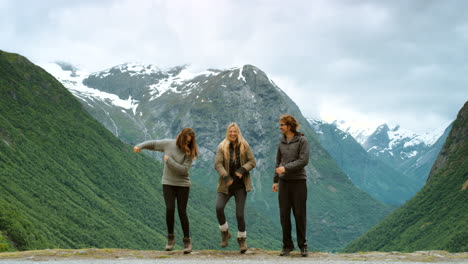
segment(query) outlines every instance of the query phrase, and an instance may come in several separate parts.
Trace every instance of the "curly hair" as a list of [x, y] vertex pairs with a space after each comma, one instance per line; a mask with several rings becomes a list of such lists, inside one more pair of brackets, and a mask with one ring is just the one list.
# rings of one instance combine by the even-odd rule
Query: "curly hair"
[[292, 115], [288, 114], [283, 114], [280, 118], [280, 122], [282, 122], [286, 125], [290, 127], [291, 131], [294, 133], [296, 133], [299, 128], [299, 124], [298, 122]]

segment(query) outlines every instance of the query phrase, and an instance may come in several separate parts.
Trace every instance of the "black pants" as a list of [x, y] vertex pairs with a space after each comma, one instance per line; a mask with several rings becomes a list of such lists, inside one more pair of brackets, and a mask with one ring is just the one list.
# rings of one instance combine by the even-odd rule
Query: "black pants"
[[224, 212], [225, 207], [230, 198], [233, 196], [235, 197], [236, 207], [236, 216], [238, 227], [238, 232], [245, 232], [246, 226], [244, 217], [244, 213], [245, 205], [247, 194], [245, 188], [240, 188], [233, 191], [230, 190], [228, 194], [218, 192], [217, 196], [216, 207], [216, 213], [219, 224], [222, 225], [226, 223], [226, 218]]
[[188, 216], [186, 211], [189, 195], [190, 188], [186, 187], [167, 185], [163, 185], [163, 193], [166, 206], [166, 222], [167, 226], [168, 234], [174, 234], [175, 208], [175, 203], [177, 199], [177, 207], [179, 216], [183, 231], [184, 237], [190, 237]]
[[278, 196], [279, 200], [280, 218], [283, 234], [283, 248], [289, 248], [293, 250], [294, 246], [291, 235], [292, 228], [291, 223], [291, 210], [293, 212], [296, 224], [297, 243], [300, 248], [307, 246], [306, 235], [306, 212], [307, 190], [306, 180], [291, 180], [287, 181], [279, 179], [279, 192]]

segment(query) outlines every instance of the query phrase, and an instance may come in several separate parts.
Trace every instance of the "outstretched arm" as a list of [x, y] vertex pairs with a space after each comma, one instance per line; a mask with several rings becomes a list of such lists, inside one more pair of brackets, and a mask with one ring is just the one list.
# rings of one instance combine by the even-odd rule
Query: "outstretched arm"
[[165, 139], [163, 140], [154, 140], [146, 141], [137, 145], [134, 147], [134, 151], [135, 153], [139, 153], [142, 149], [146, 149], [155, 151], [159, 151], [164, 152], [164, 150], [168, 144], [171, 140]]

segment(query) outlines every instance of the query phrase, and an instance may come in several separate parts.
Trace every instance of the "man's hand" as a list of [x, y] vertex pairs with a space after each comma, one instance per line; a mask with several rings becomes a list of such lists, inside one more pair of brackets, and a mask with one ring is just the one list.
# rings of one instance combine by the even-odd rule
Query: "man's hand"
[[139, 147], [135, 146], [134, 146], [133, 150], [135, 153], [139, 153], [141, 150]]
[[280, 174], [284, 174], [285, 173], [285, 169], [284, 166], [279, 166], [281, 167], [276, 168], [275, 172], [280, 175]]
[[240, 179], [242, 179], [242, 174], [238, 172], [235, 172], [235, 175]]
[[278, 192], [279, 186], [279, 184], [278, 183], [274, 183], [272, 187], [272, 191], [274, 192]]
[[165, 155], [164, 156], [164, 162], [168, 162], [167, 161], [169, 158], [169, 156]]

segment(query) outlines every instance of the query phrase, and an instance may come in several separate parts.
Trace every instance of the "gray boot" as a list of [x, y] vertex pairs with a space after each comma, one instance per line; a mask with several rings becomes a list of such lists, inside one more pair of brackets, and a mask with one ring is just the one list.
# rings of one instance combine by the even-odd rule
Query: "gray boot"
[[245, 253], [247, 250], [248, 249], [246, 241], [246, 237], [238, 237], [237, 240], [239, 245], [240, 251], [241, 254]]
[[167, 251], [172, 251], [174, 247], [175, 243], [175, 239], [174, 234], [168, 234], [168, 239], [165, 249]]
[[184, 237], [183, 240], [184, 248], [183, 252], [184, 254], [188, 254], [192, 252], [192, 247], [191, 238], [189, 237]]
[[223, 247], [223, 248], [228, 246], [228, 241], [231, 236], [231, 235], [228, 230], [224, 231], [221, 231], [221, 236], [222, 240], [221, 243], [221, 247]]

